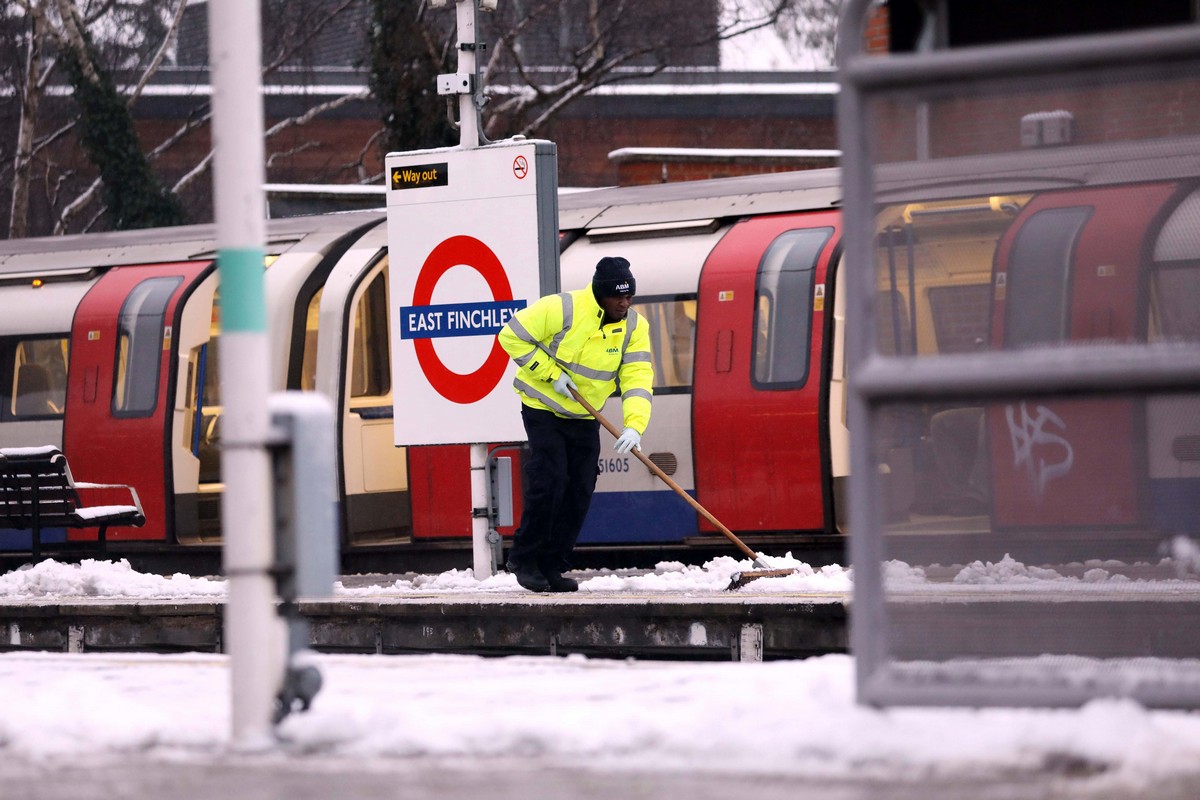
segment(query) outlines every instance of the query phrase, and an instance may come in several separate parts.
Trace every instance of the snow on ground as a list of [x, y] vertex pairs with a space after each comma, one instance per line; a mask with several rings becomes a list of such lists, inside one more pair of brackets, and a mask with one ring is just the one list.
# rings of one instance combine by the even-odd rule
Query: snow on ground
[[[932, 776], [969, 779], [1065, 765], [1130, 790], [1165, 778], [1194, 774], [1200, 761], [1200, 714], [1148, 710], [1126, 700], [1096, 700], [1077, 710], [865, 708], [853, 703], [853, 658], [844, 655], [763, 663], [642, 662], [541, 657], [486, 658], [470, 656], [321, 656], [314, 657], [326, 680], [310, 711], [288, 717], [278, 729], [283, 753], [340, 760], [369, 758], [496, 757], [538, 764], [586, 763], [593, 769], [716, 771], [854, 778]], [[133, 754], [176, 761], [216, 757], [230, 749], [229, 661], [225, 656], [0, 653], [0, 681], [6, 696], [0, 707], [0, 755], [51, 763], [56, 758], [122, 758]]]
[[[744, 772], [854, 778], [927, 775], [971, 777], [1068, 768], [1137, 794], [1138, 787], [1200, 772], [1200, 713], [1144, 709], [1131, 700], [1097, 699], [1078, 709], [865, 708], [854, 703], [854, 658], [842, 655], [762, 663], [662, 662], [520, 657], [315, 655], [326, 682], [311, 711], [289, 717], [279, 728], [284, 753], [341, 760], [361, 758], [498, 757], [538, 764], [586, 763], [593, 768]], [[131, 755], [203, 761], [230, 749], [229, 660], [221, 655], [76, 654], [0, 652], [0, 759], [123, 758]], [[103, 598], [222, 598], [223, 579], [138, 574], [124, 562], [45, 563], [0, 575], [0, 602]], [[1131, 579], [1119, 562], [1091, 562], [1052, 569], [1006, 560], [947, 568], [935, 581], [922, 568], [893, 562], [885, 570], [888, 580], [908, 586], [1044, 586], [1076, 592], [1119, 577], [1114, 588], [1184, 582]], [[666, 561], [649, 574], [604, 573], [584, 580], [582, 592], [722, 593], [731, 573], [751, 566], [725, 557], [696, 568]], [[338, 588], [337, 594], [518, 591], [510, 575], [479, 582], [461, 569], [433, 576], [413, 576], [379, 588]], [[814, 569], [792, 559], [772, 559], [772, 566], [795, 566], [792, 577], [757, 580], [741, 591], [827, 591], [838, 602], [851, 587], [851, 571], [838, 566]], [[1145, 658], [1138, 667], [1150, 679], [1172, 664]], [[1107, 662], [1075, 658], [1072, 669], [1101, 669]], [[1167, 560], [1144, 567], [1162, 575], [1176, 575]], [[987, 664], [1012, 675], [1013, 664]]]
[[[0, 575], [0, 602], [57, 598], [96, 598], [146, 600], [150, 599], [221, 598], [225, 592], [225, 580], [218, 578], [190, 577], [185, 575], [161, 576], [137, 573], [125, 559], [114, 562], [86, 559], [75, 565], [48, 560]], [[685, 595], [725, 592], [734, 573], [755, 569], [750, 561], [721, 557], [700, 566], [688, 566], [678, 562], [661, 562], [653, 572], [603, 571], [589, 578], [582, 574], [580, 592], [658, 592]], [[459, 569], [433, 575], [405, 576], [377, 586], [346, 587], [341, 581], [335, 585], [335, 596], [364, 597], [387, 595], [478, 592], [485, 593], [522, 592], [514, 576], [504, 572], [479, 582], [468, 569]], [[797, 592], [847, 593], [851, 589], [851, 570], [836, 565], [816, 568], [789, 556], [764, 558], [772, 567], [795, 569], [790, 576], [754, 581], [741, 590], [748, 593]]]

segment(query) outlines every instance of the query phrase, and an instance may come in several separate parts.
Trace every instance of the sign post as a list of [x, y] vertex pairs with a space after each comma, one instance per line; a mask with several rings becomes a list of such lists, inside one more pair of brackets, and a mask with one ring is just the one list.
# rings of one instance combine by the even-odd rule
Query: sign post
[[[488, 541], [491, 501], [487, 474], [487, 443], [522, 441], [526, 438], [511, 387], [515, 369], [496, 336], [514, 313], [542, 295], [558, 291], [557, 160], [554, 142], [516, 138], [481, 146], [477, 112], [481, 95], [476, 55], [481, 46], [474, 41], [477, 0], [458, 0], [459, 72], [438, 77], [438, 93], [459, 96], [461, 142], [458, 147], [387, 154], [386, 163], [393, 385], [395, 446], [471, 444], [472, 533], [475, 577], [482, 579], [493, 575], [493, 561]], [[495, 9], [495, 1], [483, 1], [484, 8]]]

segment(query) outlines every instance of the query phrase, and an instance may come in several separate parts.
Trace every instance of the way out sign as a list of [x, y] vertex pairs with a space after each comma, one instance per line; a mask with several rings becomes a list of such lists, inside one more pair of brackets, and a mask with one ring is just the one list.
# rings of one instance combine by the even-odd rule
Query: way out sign
[[497, 334], [514, 313], [545, 294], [558, 291], [557, 169], [555, 144], [546, 141], [512, 140], [472, 149], [444, 149], [388, 154], [386, 161], [390, 297], [395, 445], [416, 445], [519, 441], [525, 439], [517, 397], [511, 386], [516, 367], [498, 344]]

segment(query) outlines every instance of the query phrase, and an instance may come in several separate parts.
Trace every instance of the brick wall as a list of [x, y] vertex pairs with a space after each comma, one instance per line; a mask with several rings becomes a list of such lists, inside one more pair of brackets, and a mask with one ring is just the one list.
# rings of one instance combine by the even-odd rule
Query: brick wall
[[866, 51], [875, 54], [886, 54], [890, 47], [890, 32], [888, 6], [878, 6], [871, 10], [865, 29]]
[[725, 158], [709, 156], [654, 157], [650, 155], [636, 159], [623, 160], [617, 164], [618, 183], [622, 186], [642, 185], [656, 183], [688, 181], [831, 167], [837, 165], [837, 158], [763, 157], [743, 157]]
[[[1021, 150], [1021, 118], [1030, 113], [1065, 110], [1073, 116], [1072, 144], [1096, 144], [1144, 140], [1185, 135], [1200, 135], [1200, 80], [1179, 79], [1073, 89], [1068, 87], [1040, 92], [1016, 90], [983, 97], [950, 98], [929, 104], [929, 152], [932, 157], [951, 157]], [[876, 107], [879, 157], [888, 162], [917, 158], [916, 108], [912, 103], [880, 103]]]
[[[633, 177], [609, 159], [609, 153], [622, 147], [682, 148], [815, 149], [837, 148], [836, 127], [832, 117], [791, 119], [764, 115], [731, 119], [718, 117], [681, 119], [668, 117], [632, 120], [619, 118], [582, 117], [560, 119], [546, 135], [558, 143], [560, 186], [603, 186], [624, 184]], [[685, 179], [677, 175], [690, 173], [672, 172], [672, 180]], [[721, 168], [717, 165], [709, 168], [715, 171]], [[743, 174], [732, 170], [726, 174]]]

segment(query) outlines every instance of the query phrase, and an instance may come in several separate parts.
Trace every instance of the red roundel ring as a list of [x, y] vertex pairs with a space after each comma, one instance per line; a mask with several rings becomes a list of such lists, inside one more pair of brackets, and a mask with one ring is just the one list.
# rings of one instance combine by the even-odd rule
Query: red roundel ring
[[[430, 306], [434, 288], [442, 276], [454, 266], [463, 265], [475, 269], [486, 281], [495, 301], [511, 301], [513, 297], [511, 286], [499, 259], [485, 243], [471, 236], [459, 235], [443, 240], [427, 257], [417, 277], [413, 299], [413, 306]], [[501, 380], [508, 364], [508, 355], [496, 340], [489, 355], [480, 368], [468, 374], [456, 373], [445, 366], [437, 356], [432, 339], [424, 338], [414, 340], [415, 353], [419, 364], [430, 384], [441, 396], [455, 403], [468, 404], [476, 402], [487, 396]]]

